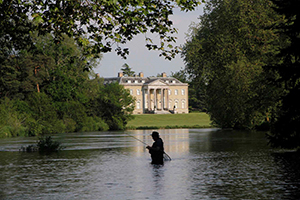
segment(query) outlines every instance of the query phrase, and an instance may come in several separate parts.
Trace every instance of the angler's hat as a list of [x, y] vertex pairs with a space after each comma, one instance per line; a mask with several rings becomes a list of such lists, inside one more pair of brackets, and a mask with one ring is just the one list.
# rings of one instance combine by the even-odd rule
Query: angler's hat
[[151, 135], [153, 137], [159, 137], [159, 133], [157, 131], [153, 131]]

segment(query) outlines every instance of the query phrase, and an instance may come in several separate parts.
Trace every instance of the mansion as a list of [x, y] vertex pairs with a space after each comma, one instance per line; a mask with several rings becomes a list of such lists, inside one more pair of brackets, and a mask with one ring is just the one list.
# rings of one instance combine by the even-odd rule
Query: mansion
[[188, 84], [181, 82], [175, 78], [166, 76], [166, 73], [162, 73], [162, 77], [144, 77], [143, 73], [138, 73], [140, 74], [133, 77], [124, 77], [123, 73], [119, 72], [118, 77], [110, 78], [104, 78], [104, 84], [109, 84], [113, 82], [118, 82], [119, 84], [124, 86], [124, 88], [129, 90], [131, 95], [136, 99], [136, 104], [134, 109], [133, 114], [141, 114], [150, 113], [154, 114], [183, 113], [188, 113]]

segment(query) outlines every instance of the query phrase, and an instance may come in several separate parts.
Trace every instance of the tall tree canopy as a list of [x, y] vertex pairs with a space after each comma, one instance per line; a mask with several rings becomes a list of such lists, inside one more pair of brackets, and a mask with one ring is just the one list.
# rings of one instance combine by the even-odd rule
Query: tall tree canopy
[[284, 46], [281, 46], [280, 51], [277, 56], [280, 58], [280, 62], [274, 65], [271, 65], [265, 68], [267, 72], [273, 73], [277, 76], [274, 76], [273, 83], [275, 85], [280, 89], [284, 90], [284, 94], [280, 97], [280, 103], [274, 111], [272, 120], [271, 133], [269, 136], [270, 142], [274, 147], [291, 148], [300, 148], [300, 103], [300, 48], [299, 50], [300, 42], [300, 14], [299, 10], [300, 2], [296, 0], [272, 0], [276, 5], [275, 9], [279, 14], [283, 14], [286, 18], [286, 23], [275, 24], [279, 33], [287, 38], [288, 44]]
[[262, 80], [266, 79], [261, 66], [277, 61], [274, 59], [275, 47], [279, 42], [278, 36], [270, 27], [282, 18], [272, 9], [272, 1], [260, 0], [255, 1], [249, 0], [211, 0], [206, 5], [204, 15], [200, 17], [200, 26], [195, 28], [189, 40], [185, 45], [183, 53], [184, 59], [186, 63], [186, 70], [190, 75], [192, 82], [197, 83], [200, 94], [205, 94], [207, 108], [212, 119], [215, 124], [221, 127], [252, 128], [263, 120], [268, 112], [268, 108], [272, 105], [273, 91], [271, 88], [267, 88], [265, 83]]
[[[173, 8], [178, 7], [183, 11], [188, 11], [192, 10], [201, 2], [198, 0], [131, 0], [110, 1], [104, 0], [98, 1], [82, 0], [78, 1], [56, 0], [49, 1], [39, 0], [35, 1], [23, 0], [0, 0], [1, 19], [0, 26], [1, 33], [0, 44], [16, 44], [17, 40], [19, 45], [24, 43], [23, 38], [29, 35], [23, 34], [29, 31], [38, 30], [40, 34], [47, 33], [52, 33], [58, 41], [64, 33], [71, 37], [75, 38], [78, 43], [84, 46], [87, 42], [92, 43], [92, 53], [108, 52], [114, 49], [119, 54], [124, 57], [129, 53], [128, 48], [121, 46], [132, 39], [136, 34], [151, 32], [159, 35], [160, 40], [159, 44], [152, 43], [151, 38], [146, 37], [146, 47], [149, 49], [156, 49], [162, 52], [160, 54], [170, 60], [178, 51], [178, 47], [173, 47], [176, 37], [172, 34], [177, 32], [168, 16], [173, 15]], [[29, 23], [32, 19], [33, 23]], [[116, 47], [112, 46], [116, 43]]]

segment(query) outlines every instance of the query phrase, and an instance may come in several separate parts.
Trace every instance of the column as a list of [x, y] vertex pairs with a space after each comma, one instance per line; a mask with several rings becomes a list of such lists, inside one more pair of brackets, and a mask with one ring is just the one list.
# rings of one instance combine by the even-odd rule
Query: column
[[143, 98], [142, 102], [143, 101], [142, 105], [143, 109], [143, 113], [145, 113], [146, 105], [146, 89], [142, 89], [142, 93], [143, 97], [142, 100]]
[[163, 88], [161, 88], [161, 110], [164, 110], [164, 106], [163, 95]]
[[164, 99], [165, 96], [164, 91], [165, 93], [165, 89], [163, 87], [162, 90], [162, 110], [164, 110], [165, 106], [164, 108], [165, 101], [165, 97]]
[[155, 111], [157, 108], [157, 99], [156, 94], [157, 90], [155, 87], [154, 92], [154, 106], [155, 110], [154, 108]]
[[147, 95], [148, 101], [148, 111], [150, 111], [151, 107], [151, 91], [148, 87], [148, 97]]
[[169, 89], [167, 89], [167, 109], [169, 112], [170, 107], [169, 109]]

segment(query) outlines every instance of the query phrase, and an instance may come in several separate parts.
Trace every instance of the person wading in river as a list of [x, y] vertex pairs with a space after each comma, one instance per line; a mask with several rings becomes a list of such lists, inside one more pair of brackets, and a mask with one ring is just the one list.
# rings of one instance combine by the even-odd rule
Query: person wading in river
[[151, 135], [154, 141], [153, 145], [151, 147], [149, 146], [146, 147], [151, 155], [152, 160], [151, 164], [163, 164], [164, 160], [163, 162], [164, 147], [163, 140], [159, 137], [159, 133], [155, 131], [153, 131]]

